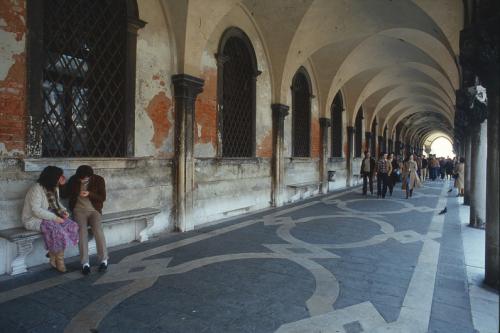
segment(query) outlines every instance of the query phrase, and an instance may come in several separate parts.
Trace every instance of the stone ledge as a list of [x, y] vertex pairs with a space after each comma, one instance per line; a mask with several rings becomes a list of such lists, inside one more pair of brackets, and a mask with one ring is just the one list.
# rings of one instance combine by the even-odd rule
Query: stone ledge
[[136, 157], [114, 158], [43, 158], [31, 159], [33, 158], [24, 159], [23, 167], [23, 171], [28, 172], [40, 172], [48, 165], [54, 165], [60, 167], [65, 170], [76, 170], [80, 165], [84, 164], [89, 165], [96, 169], [130, 169], [137, 168], [141, 162], [146, 162], [152, 160], [165, 160], [170, 162], [170, 159], [164, 158], [158, 158], [149, 156], [147, 157]]

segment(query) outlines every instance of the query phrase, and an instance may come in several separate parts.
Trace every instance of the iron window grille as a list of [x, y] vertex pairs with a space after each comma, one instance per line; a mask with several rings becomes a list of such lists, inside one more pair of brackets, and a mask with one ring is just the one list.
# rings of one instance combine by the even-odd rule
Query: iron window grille
[[253, 157], [255, 153], [255, 119], [256, 97], [256, 78], [260, 73], [257, 69], [257, 64], [254, 50], [249, 39], [244, 32], [236, 28], [230, 28], [224, 33], [220, 43], [219, 52], [216, 56], [218, 61], [218, 130], [219, 134], [218, 155], [224, 157]]
[[361, 157], [362, 155], [362, 136], [363, 132], [362, 125], [363, 116], [363, 112], [362, 108], [360, 108], [356, 116], [355, 123], [355, 157]]
[[33, 0], [28, 3], [28, 19], [30, 31], [30, 111], [32, 118], [30, 133], [38, 131], [38, 137], [30, 137], [30, 144], [40, 145], [39, 154], [44, 157], [120, 157], [133, 153], [133, 118], [135, 86], [135, 39], [128, 38], [146, 23], [137, 19], [137, 6], [135, 1], [114, 0]]
[[311, 87], [309, 78], [304, 68], [300, 68], [292, 80], [292, 151], [294, 157], [310, 157], [310, 141], [311, 113]]
[[342, 146], [343, 132], [342, 128], [343, 118], [342, 120], [343, 104], [342, 97], [340, 92], [338, 92], [334, 99], [334, 100], [331, 106], [331, 117], [332, 123], [331, 127], [332, 133], [332, 149], [331, 151], [332, 157], [342, 157]]

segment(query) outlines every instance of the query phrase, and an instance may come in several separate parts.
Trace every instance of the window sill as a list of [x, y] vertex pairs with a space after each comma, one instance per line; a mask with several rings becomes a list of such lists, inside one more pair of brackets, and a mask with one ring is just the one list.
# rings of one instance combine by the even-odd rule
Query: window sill
[[206, 163], [224, 165], [230, 165], [253, 164], [261, 164], [267, 162], [271, 160], [271, 158], [253, 157], [230, 158], [228, 157], [224, 158], [220, 157], [214, 157], [212, 158], [195, 158], [196, 162], [199, 163]]
[[341, 162], [345, 162], [346, 160], [345, 158], [341, 157], [330, 157], [328, 160], [328, 162], [333, 163]]
[[23, 160], [23, 170], [26, 172], [41, 172], [46, 166], [51, 165], [57, 166], [65, 170], [76, 170], [81, 165], [89, 165], [96, 169], [132, 169], [137, 167], [144, 162], [154, 159], [163, 160], [170, 160], [166, 158], [159, 158], [149, 156], [145, 157], [134, 157], [112, 158], [94, 158], [90, 157], [72, 158], [28, 158]]

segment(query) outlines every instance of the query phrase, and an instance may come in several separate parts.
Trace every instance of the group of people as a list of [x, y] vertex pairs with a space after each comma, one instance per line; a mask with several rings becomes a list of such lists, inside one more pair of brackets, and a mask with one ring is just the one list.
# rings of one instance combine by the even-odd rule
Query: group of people
[[373, 196], [373, 180], [376, 176], [377, 182], [377, 198], [385, 198], [388, 191], [390, 196], [392, 196], [395, 184], [400, 181], [402, 182], [402, 189], [405, 191], [407, 199], [412, 197], [414, 189], [421, 186], [422, 182], [428, 178], [434, 181], [439, 177], [442, 179], [454, 179], [454, 186], [458, 192], [457, 196], [463, 196], [464, 188], [464, 159], [437, 158], [436, 156], [429, 156], [429, 158], [420, 155], [412, 154], [408, 155], [404, 160], [395, 154], [381, 153], [377, 162], [370, 154], [370, 152], [365, 151], [363, 160], [362, 160], [360, 173], [363, 179], [363, 195], [367, 195], [368, 187]]
[[[81, 270], [84, 275], [91, 273], [88, 250], [88, 227], [90, 226], [96, 241], [98, 255], [100, 262], [98, 270], [103, 273], [107, 270], [108, 262], [108, 257], [105, 238], [101, 222], [103, 204], [106, 199], [105, 181], [101, 176], [94, 174], [92, 167], [85, 165], [80, 165], [74, 174], [67, 182], [62, 169], [54, 166], [47, 166], [41, 173], [36, 183], [31, 186], [26, 195], [22, 215], [22, 220], [26, 229], [41, 232], [48, 254], [50, 265], [61, 272], [65, 272], [64, 253], [68, 246], [79, 244], [80, 259], [82, 266]], [[61, 198], [68, 199], [69, 210], [62, 205]]]

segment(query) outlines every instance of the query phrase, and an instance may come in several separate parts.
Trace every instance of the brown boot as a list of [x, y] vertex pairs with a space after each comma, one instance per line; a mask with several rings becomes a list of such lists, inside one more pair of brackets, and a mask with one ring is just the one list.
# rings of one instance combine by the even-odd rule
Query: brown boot
[[66, 272], [66, 268], [64, 262], [64, 252], [62, 251], [55, 254], [56, 269], [61, 272], [63, 273]]
[[57, 269], [56, 262], [56, 257], [55, 253], [50, 252], [48, 253], [49, 257], [49, 262], [52, 267]]

